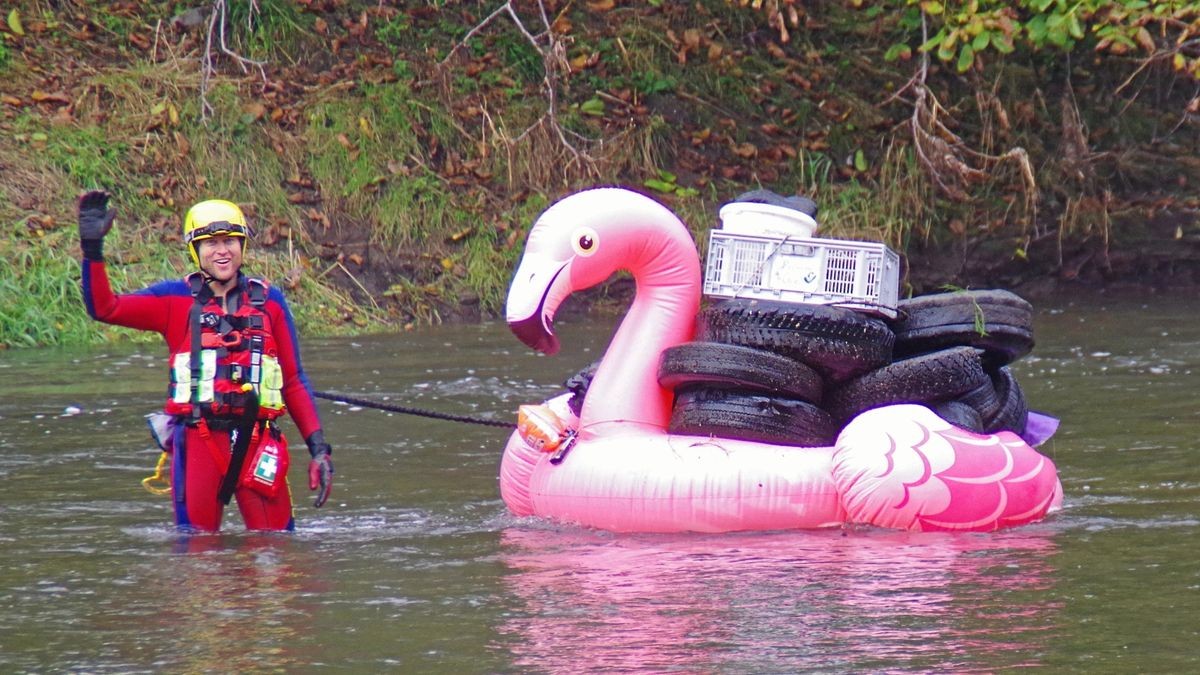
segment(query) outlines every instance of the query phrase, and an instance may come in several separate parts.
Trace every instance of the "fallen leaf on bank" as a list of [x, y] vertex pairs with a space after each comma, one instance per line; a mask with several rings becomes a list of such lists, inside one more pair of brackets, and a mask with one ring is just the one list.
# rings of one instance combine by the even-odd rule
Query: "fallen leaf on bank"
[[739, 156], [745, 158], [753, 158], [758, 152], [757, 148], [752, 144], [747, 142], [737, 145], [734, 149], [734, 153]]
[[359, 150], [349, 139], [343, 132], [337, 135], [336, 139], [341, 146], [347, 151], [348, 157], [351, 161], [355, 161], [359, 154]]
[[50, 93], [40, 90], [35, 90], [30, 97], [32, 101], [39, 103], [48, 103], [65, 105], [70, 103], [70, 99], [63, 93]]
[[9, 13], [7, 17], [7, 24], [12, 33], [18, 36], [24, 36], [25, 34], [23, 27], [19, 10], [14, 8]]
[[572, 72], [579, 72], [585, 69], [591, 60], [592, 54], [586, 53], [582, 53], [568, 60]]
[[789, 72], [786, 76], [789, 82], [805, 90], [810, 90], [813, 86], [812, 81], [794, 72]]
[[267, 111], [266, 107], [260, 102], [250, 102], [243, 106], [243, 112], [255, 121], [261, 120], [266, 115]]
[[272, 246], [278, 242], [280, 238], [279, 228], [272, 224], [267, 227], [261, 232], [255, 232], [255, 244], [267, 247]]

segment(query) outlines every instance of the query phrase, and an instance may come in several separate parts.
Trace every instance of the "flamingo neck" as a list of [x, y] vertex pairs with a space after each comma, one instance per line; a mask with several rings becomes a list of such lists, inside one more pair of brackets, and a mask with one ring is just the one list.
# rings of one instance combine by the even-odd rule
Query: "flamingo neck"
[[694, 247], [688, 238], [684, 252], [658, 251], [642, 269], [630, 265], [636, 284], [636, 293], [630, 308], [618, 327], [589, 388], [581, 414], [580, 429], [584, 438], [592, 431], [608, 435], [613, 433], [610, 423], [633, 424], [642, 433], [648, 428], [665, 431], [670, 417], [674, 393], [658, 385], [657, 374], [663, 349], [692, 340], [694, 333], [695, 319], [699, 306], [700, 270]]

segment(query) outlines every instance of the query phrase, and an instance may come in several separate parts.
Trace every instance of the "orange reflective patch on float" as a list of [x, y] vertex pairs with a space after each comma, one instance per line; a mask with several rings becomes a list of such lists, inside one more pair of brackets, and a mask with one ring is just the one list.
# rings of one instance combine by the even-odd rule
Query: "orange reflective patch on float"
[[518, 416], [517, 429], [522, 439], [532, 447], [544, 452], [554, 452], [566, 436], [568, 431], [566, 424], [550, 407], [544, 404], [536, 405], [521, 405], [518, 410]]

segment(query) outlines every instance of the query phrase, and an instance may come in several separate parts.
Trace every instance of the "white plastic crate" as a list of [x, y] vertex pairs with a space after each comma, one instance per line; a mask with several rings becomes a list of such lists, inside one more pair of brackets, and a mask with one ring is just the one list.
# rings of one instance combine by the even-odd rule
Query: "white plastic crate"
[[896, 318], [900, 265], [898, 255], [884, 244], [841, 240], [798, 237], [772, 237], [717, 230], [711, 230], [703, 291], [706, 296], [722, 298], [752, 298], [802, 303], [835, 305], [889, 318]]

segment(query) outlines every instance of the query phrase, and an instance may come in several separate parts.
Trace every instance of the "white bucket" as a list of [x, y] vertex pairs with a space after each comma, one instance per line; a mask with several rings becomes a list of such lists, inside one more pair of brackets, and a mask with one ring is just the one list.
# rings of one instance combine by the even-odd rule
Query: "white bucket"
[[779, 238], [790, 237], [812, 238], [818, 227], [817, 221], [809, 215], [793, 209], [768, 204], [748, 202], [730, 202], [719, 209], [719, 216], [722, 222], [722, 229], [731, 233], [756, 236], [767, 236]]

